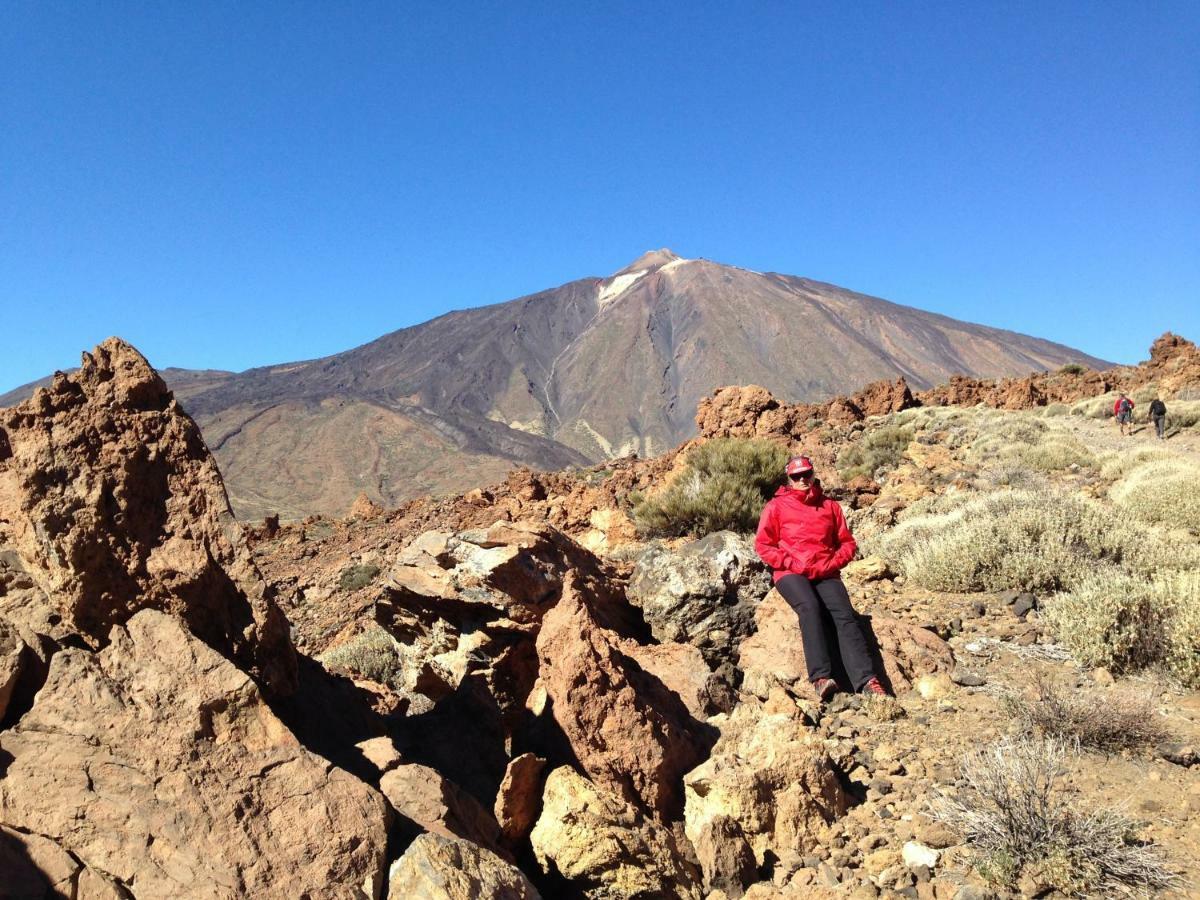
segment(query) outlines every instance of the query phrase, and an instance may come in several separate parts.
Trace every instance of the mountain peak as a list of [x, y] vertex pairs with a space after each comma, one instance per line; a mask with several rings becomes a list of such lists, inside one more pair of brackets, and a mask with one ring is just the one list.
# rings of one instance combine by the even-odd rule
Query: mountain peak
[[619, 274], [656, 268], [680, 259], [680, 257], [667, 248], [647, 251], [630, 264], [615, 274]]

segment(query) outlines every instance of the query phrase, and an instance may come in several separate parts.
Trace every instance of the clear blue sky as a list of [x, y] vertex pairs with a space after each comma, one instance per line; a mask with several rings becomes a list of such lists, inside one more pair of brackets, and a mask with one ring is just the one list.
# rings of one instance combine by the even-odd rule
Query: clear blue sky
[[501, 301], [588, 275], [607, 275], [650, 248], [812, 277], [956, 317], [1044, 336], [1123, 363], [1142, 359], [1152, 338], [1169, 328], [1200, 340], [1200, 3], [1190, 2], [747, 3], [579, 4], [288, 2], [221, 3], [27, 2], [6, 2], [0, 26], [0, 301], [4, 314], [0, 391], [78, 361], [78, 351], [116, 333], [136, 343], [154, 364], [237, 369], [337, 352], [451, 309]]

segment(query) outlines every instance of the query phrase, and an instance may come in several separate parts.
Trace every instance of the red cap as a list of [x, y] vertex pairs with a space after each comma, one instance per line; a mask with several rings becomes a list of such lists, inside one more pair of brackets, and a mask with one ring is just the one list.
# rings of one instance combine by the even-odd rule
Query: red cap
[[786, 474], [790, 475], [808, 472], [812, 472], [814, 468], [810, 459], [805, 456], [795, 456], [790, 458], [786, 466]]

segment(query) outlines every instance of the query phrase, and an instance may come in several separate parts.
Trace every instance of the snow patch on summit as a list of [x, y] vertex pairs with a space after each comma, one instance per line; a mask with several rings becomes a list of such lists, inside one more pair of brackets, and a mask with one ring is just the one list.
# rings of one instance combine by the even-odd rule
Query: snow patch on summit
[[601, 307], [606, 306], [631, 287], [646, 274], [648, 270], [644, 269], [635, 272], [627, 273], [615, 276], [607, 285], [602, 288], [598, 296], [598, 301]]

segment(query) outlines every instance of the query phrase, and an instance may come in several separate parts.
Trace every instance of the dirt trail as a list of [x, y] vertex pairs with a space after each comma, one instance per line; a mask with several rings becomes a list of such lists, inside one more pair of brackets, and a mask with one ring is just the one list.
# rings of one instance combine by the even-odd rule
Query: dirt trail
[[1155, 437], [1153, 424], [1144, 422], [1134, 424], [1129, 437], [1122, 437], [1112, 419], [1100, 420], [1074, 416], [1051, 420], [1062, 423], [1092, 451], [1131, 451], [1144, 447], [1162, 448], [1181, 455], [1200, 466], [1200, 433], [1193, 429], [1186, 429], [1172, 433], [1173, 429], [1169, 429], [1166, 441], [1158, 441]]

